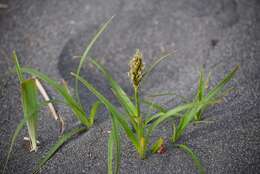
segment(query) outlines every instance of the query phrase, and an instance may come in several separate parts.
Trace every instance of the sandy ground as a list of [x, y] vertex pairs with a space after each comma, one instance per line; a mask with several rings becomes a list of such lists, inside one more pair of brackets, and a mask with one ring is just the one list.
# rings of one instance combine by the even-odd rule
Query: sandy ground
[[[175, 51], [174, 55], [158, 66], [156, 70], [142, 88], [142, 96], [161, 91], [172, 91], [191, 99], [196, 87], [200, 69], [203, 64], [207, 72], [212, 71], [212, 85], [216, 84], [231, 68], [240, 63], [241, 67], [235, 78], [228, 86], [234, 86], [237, 90], [226, 98], [224, 103], [208, 110], [203, 117], [213, 122], [189, 127], [180, 142], [185, 142], [197, 153], [208, 173], [236, 174], [240, 173], [255, 174], [260, 171], [260, 103], [260, 3], [256, 0], [162, 0], [158, 1], [154, 0], [105, 0], [65, 0], [61, 1], [53, 0], [40, 1], [26, 0], [22, 1], [15, 0], [11, 1], [0, 1], [3, 4], [8, 4], [8, 8], [0, 8], [0, 130], [0, 160], [3, 164], [10, 137], [22, 116], [19, 94], [18, 82], [16, 76], [7, 72], [14, 66], [10, 56], [13, 49], [17, 51], [22, 65], [36, 68], [50, 75], [58, 80], [65, 79], [73, 89], [73, 78], [69, 75], [71, 71], [75, 71], [78, 61], [75, 57], [80, 55], [90, 39], [101, 24], [113, 15], [116, 15], [108, 30], [104, 33], [91, 52], [91, 56], [97, 59], [105, 65], [128, 93], [132, 93], [127, 75], [129, 58], [134, 54], [136, 48], [141, 48], [147, 66], [162, 53]], [[103, 110], [98, 113], [97, 123], [91, 130], [65, 144], [58, 152], [46, 165], [40, 173], [106, 173], [107, 139], [107, 132], [110, 128], [110, 122], [106, 112]], [[194, 174], [196, 170], [190, 158], [183, 152], [174, 148], [167, 142], [167, 152], [162, 155], [152, 155], [143, 161], [138, 159], [137, 155], [129, 142], [123, 138], [123, 154], [121, 168], [121, 173], [145, 173], [149, 174], [158, 173], [175, 173]], [[53, 121], [48, 111], [44, 109], [40, 114], [39, 131], [39, 138], [41, 145], [37, 153], [28, 153], [22, 140], [26, 133], [25, 129], [21, 134], [8, 164], [7, 173], [30, 173], [38, 159], [43, 155], [59, 136], [59, 125]], [[109, 88], [101, 76], [91, 65], [85, 64], [81, 74], [90, 81], [98, 88], [113, 102], [114, 100]], [[65, 119], [67, 130], [79, 124], [68, 108], [59, 105], [58, 109]], [[80, 87], [81, 99], [88, 112], [90, 104], [96, 100], [88, 91]], [[170, 122], [154, 133], [154, 139], [159, 135], [169, 136], [171, 132]], [[182, 102], [178, 97], [166, 104], [166, 108]], [[159, 98], [157, 102], [165, 102], [170, 98]], [[48, 88], [49, 93], [55, 98], [55, 93]]]

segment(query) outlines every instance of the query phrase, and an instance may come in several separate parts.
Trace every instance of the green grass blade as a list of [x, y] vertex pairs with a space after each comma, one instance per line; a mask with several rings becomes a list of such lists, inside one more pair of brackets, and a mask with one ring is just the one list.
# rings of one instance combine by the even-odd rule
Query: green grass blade
[[196, 114], [202, 107], [202, 106], [203, 105], [195, 103], [197, 104], [194, 104], [192, 108], [190, 109], [192, 110], [187, 111], [184, 116], [180, 119], [180, 122], [176, 131], [175, 139], [174, 142], [176, 142], [181, 136], [186, 128], [189, 124], [194, 118]]
[[24, 78], [18, 60], [15, 50], [13, 53], [13, 57], [15, 64], [16, 71], [20, 82], [21, 88], [21, 96], [23, 111], [25, 119], [26, 119], [28, 131], [32, 146], [31, 148], [32, 152], [33, 150], [36, 151], [37, 149], [37, 142], [36, 144], [37, 138], [37, 122], [38, 118], [37, 113], [32, 114], [38, 107], [38, 96], [37, 89], [35, 81], [35, 79], [24, 80]]
[[180, 122], [176, 131], [176, 136], [174, 141], [176, 142], [180, 137], [183, 133], [186, 128], [189, 124], [196, 116], [201, 109], [216, 102], [215, 100], [217, 96], [223, 89], [226, 83], [227, 83], [232, 79], [239, 67], [240, 66], [237, 66], [227, 74], [221, 82], [217, 85], [209, 92], [207, 96], [203, 97], [204, 98], [200, 101], [197, 100], [196, 105], [189, 111], [181, 118]]
[[65, 101], [66, 105], [69, 106], [72, 111], [78, 120], [84, 125], [88, 127], [91, 127], [91, 125], [89, 121], [86, 116], [86, 114], [84, 110], [81, 106], [70, 94], [66, 86], [62, 84], [61, 84], [54, 80], [50, 78], [46, 75], [34, 69], [30, 68], [21, 68], [22, 72], [28, 73], [42, 80], [52, 87], [57, 93], [62, 96]]
[[211, 78], [211, 73], [210, 71], [205, 82], [205, 89], [208, 89], [210, 84]]
[[112, 103], [110, 103], [108, 99], [107, 99], [99, 92], [87, 81], [85, 80], [81, 77], [76, 75], [77, 74], [72, 73], [73, 76], [77, 78], [78, 78], [78, 80], [90, 90], [100, 101], [104, 104], [111, 114], [112, 117], [116, 117], [116, 118], [125, 131], [126, 133], [126, 134], [133, 144], [137, 147], [138, 143], [137, 144], [137, 140], [134, 134], [131, 130], [127, 122], [123, 119], [121, 115], [122, 115], [114, 106]]
[[172, 132], [171, 141], [174, 143], [176, 139], [176, 126], [174, 121], [172, 127]]
[[160, 113], [157, 113], [153, 115], [148, 117], [145, 121], [145, 125], [146, 125], [150, 124], [163, 115], [165, 114], [162, 112], [158, 112]]
[[179, 144], [176, 146], [183, 150], [191, 157], [194, 162], [195, 165], [198, 170], [199, 174], [205, 174], [205, 170], [202, 165], [200, 160], [199, 159], [191, 149], [187, 146], [183, 144]]
[[113, 142], [115, 145], [115, 168], [114, 173], [117, 174], [119, 173], [120, 164], [121, 150], [120, 135], [119, 128], [117, 122], [116, 117], [112, 117], [112, 131], [111, 133], [113, 138]]
[[151, 135], [154, 130], [158, 125], [166, 120], [171, 117], [174, 117], [179, 116], [179, 113], [188, 109], [192, 108], [195, 105], [192, 103], [188, 104], [181, 105], [169, 110], [169, 111], [165, 113], [161, 116], [154, 122], [152, 124], [149, 128], [148, 131], [148, 136], [152, 136]]
[[164, 108], [164, 107], [159, 104], [152, 102], [149, 101], [144, 99], [141, 99], [141, 102], [146, 105], [147, 105], [152, 108], [159, 111], [164, 113], [168, 111]]
[[[205, 82], [204, 71], [203, 68], [200, 72], [200, 76], [198, 85], [197, 94], [196, 100], [199, 102], [202, 101], [205, 95]], [[197, 121], [201, 120], [202, 110], [200, 110], [196, 113], [195, 120]]]
[[230, 71], [224, 78], [223, 80], [218, 83], [218, 85], [217, 85], [211, 90], [209, 92], [205, 100], [208, 101], [214, 99], [228, 82], [232, 79], [239, 68], [239, 65], [238, 65]]
[[44, 165], [55, 153], [61, 146], [75, 135], [78, 134], [85, 132], [88, 129], [85, 127], [77, 127], [73, 129], [62, 135], [58, 140], [49, 150], [46, 154], [38, 163], [36, 167], [33, 172], [34, 174], [39, 172], [40, 170]]
[[31, 146], [31, 151], [37, 151], [37, 128], [38, 114], [37, 112], [33, 114], [32, 114], [36, 109], [37, 111], [39, 106], [38, 103], [38, 93], [35, 81], [35, 79], [30, 79], [22, 82], [21, 87], [21, 93], [23, 109], [25, 119], [26, 119], [28, 130], [29, 135], [31, 142], [32, 148]]
[[224, 90], [223, 91], [220, 95], [217, 95], [219, 96], [215, 99], [218, 100], [222, 99], [227, 96], [232, 92], [235, 92], [236, 90], [236, 88], [232, 87], [229, 88]]
[[151, 150], [152, 153], [157, 153], [160, 148], [164, 143], [164, 139], [160, 137], [160, 138], [156, 140], [156, 142], [152, 145]]
[[49, 85], [55, 89], [56, 90], [60, 88], [63, 88], [63, 85], [62, 85], [57, 81], [50, 78], [46, 75], [37, 70], [36, 69], [23, 67], [22, 69], [21, 67], [21, 71], [24, 73], [27, 73], [40, 79], [44, 81]]
[[18, 78], [21, 84], [24, 80], [24, 79], [21, 69], [17, 56], [15, 51], [13, 51], [13, 58], [15, 63], [15, 67], [18, 77]]
[[153, 63], [152, 64], [148, 69], [144, 72], [142, 82], [140, 83], [144, 84], [144, 82], [145, 82], [147, 78], [158, 64], [163, 60], [167, 58], [171, 55], [173, 54], [171, 53], [167, 53], [169, 54], [166, 54], [160, 57]]
[[24, 79], [15, 50], [13, 53], [13, 57], [15, 64], [16, 71], [20, 82], [21, 92], [21, 97], [23, 110], [24, 116], [26, 120], [28, 131], [29, 137], [31, 141], [31, 151], [37, 151], [37, 142], [36, 144], [37, 138], [37, 128], [38, 114], [36, 111], [33, 115], [32, 113], [39, 107], [38, 104], [38, 93], [35, 81], [35, 79], [24, 80]]
[[202, 69], [200, 73], [199, 83], [198, 86], [197, 97], [200, 102], [203, 98], [205, 94], [205, 83], [204, 70]]
[[114, 130], [112, 130], [109, 136], [108, 143], [108, 174], [113, 174], [113, 151], [114, 147], [113, 149], [114, 144], [113, 133], [112, 135], [113, 131]]
[[11, 154], [14, 144], [20, 132], [25, 125], [26, 124], [26, 120], [24, 117], [20, 122], [16, 128], [14, 133], [11, 139], [11, 143], [8, 151], [6, 160], [5, 160], [2, 172], [2, 174], [6, 173], [5, 172], [5, 170]]
[[[5, 161], [2, 173], [4, 173], [5, 170], [11, 154], [14, 144], [18, 136], [18, 135], [22, 129], [25, 125], [27, 120], [25, 119], [27, 118], [23, 118], [20, 122], [16, 128], [14, 133], [11, 139], [11, 141], [7, 156], [6, 161]], [[32, 113], [30, 114], [32, 115], [38, 112], [39, 112], [39, 111], [42, 106], [48, 106], [46, 105], [50, 102], [54, 102], [52, 101], [45, 101], [41, 103], [40, 103], [39, 107]]]
[[[89, 52], [94, 44], [100, 36], [108, 26], [109, 24], [112, 20], [114, 16], [112, 16], [107, 22], [103, 24], [96, 34], [94, 36], [86, 48], [83, 54], [80, 59], [80, 60], [76, 73], [79, 77], [81, 69], [83, 65], [83, 64], [85, 61], [89, 53]], [[80, 101], [78, 89], [78, 81], [76, 78], [75, 85], [75, 91], [77, 99], [77, 100], [80, 104]]]
[[94, 122], [94, 121], [97, 111], [101, 104], [98, 100], [97, 102], [96, 102], [92, 105], [89, 117], [90, 122], [91, 126]]
[[131, 116], [129, 117], [136, 116], [137, 112], [135, 106], [127, 95], [117, 82], [113, 79], [109, 72], [100, 64], [96, 61], [92, 59], [91, 60], [91, 61], [101, 72], [107, 80], [109, 83], [114, 93], [118, 100], [121, 104], [125, 111]]

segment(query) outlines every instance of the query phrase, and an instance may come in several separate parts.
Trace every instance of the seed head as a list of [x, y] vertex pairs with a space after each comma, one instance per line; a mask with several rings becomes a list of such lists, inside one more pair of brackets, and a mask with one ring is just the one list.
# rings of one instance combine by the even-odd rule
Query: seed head
[[131, 80], [133, 84], [134, 88], [138, 88], [138, 87], [143, 75], [144, 66], [142, 54], [139, 49], [137, 49], [135, 54], [129, 64], [130, 69], [128, 74], [131, 79]]

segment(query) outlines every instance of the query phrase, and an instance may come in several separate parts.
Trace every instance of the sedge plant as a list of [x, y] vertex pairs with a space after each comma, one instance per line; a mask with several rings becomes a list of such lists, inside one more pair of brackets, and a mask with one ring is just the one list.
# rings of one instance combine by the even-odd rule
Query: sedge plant
[[36, 84], [36, 80], [37, 79], [33, 78], [26, 79], [23, 73], [22, 73], [20, 65], [17, 57], [15, 52], [13, 52], [13, 58], [15, 65], [16, 72], [18, 77], [21, 96], [21, 101], [23, 112], [24, 117], [20, 122], [17, 127], [11, 139], [11, 142], [3, 168], [2, 173], [4, 173], [13, 148], [14, 144], [19, 133], [25, 125], [27, 125], [28, 135], [29, 135], [30, 151], [37, 151], [37, 138], [38, 116], [38, 112], [41, 106], [38, 99], [38, 93]]
[[[128, 96], [125, 92], [120, 86], [112, 77], [108, 71], [100, 64], [95, 60], [91, 59], [91, 63], [93, 63], [101, 72], [107, 80], [115, 96], [121, 105], [123, 109], [123, 111], [120, 110], [115, 106], [102, 94], [90, 83], [86, 80], [74, 73], [71, 74], [76, 78], [92, 92], [105, 106], [109, 112], [112, 120], [112, 130], [109, 138], [108, 149], [108, 165], [109, 173], [118, 173], [118, 168], [120, 160], [120, 136], [119, 127], [122, 127], [127, 136], [135, 148], [137, 152], [141, 159], [145, 159], [148, 151], [157, 152], [161, 146], [163, 141], [159, 138], [152, 146], [152, 148], [149, 148], [150, 138], [154, 131], [156, 127], [166, 120], [172, 117], [177, 117], [184, 111], [191, 108], [195, 105], [192, 103], [184, 104], [168, 110], [161, 112], [156, 113], [146, 118], [142, 114], [140, 107], [142, 101], [139, 93], [140, 83], [143, 78], [149, 74], [145, 73], [150, 71], [154, 64], [145, 72], [144, 67], [143, 58], [141, 53], [138, 49], [130, 62], [130, 66], [129, 75], [133, 86], [134, 94], [134, 101], [132, 101], [130, 96]], [[115, 166], [113, 171], [112, 163], [113, 157], [113, 147], [115, 147]]]
[[[44, 165], [59, 148], [63, 144], [74, 135], [85, 131], [93, 125], [96, 112], [101, 103], [106, 107], [111, 117], [112, 125], [112, 130], [108, 142], [108, 174], [119, 173], [121, 148], [120, 139], [120, 128], [122, 128], [133, 145], [141, 159], [145, 159], [148, 151], [155, 153], [164, 152], [164, 140], [160, 137], [151, 145], [150, 138], [157, 127], [170, 118], [180, 118], [177, 128], [174, 123], [173, 134], [170, 140], [192, 157], [200, 173], [204, 173], [201, 163], [191, 149], [184, 144], [176, 144], [190, 123], [194, 120], [201, 120], [201, 114], [207, 107], [218, 102], [224, 87], [232, 78], [239, 67], [236, 67], [217, 85], [207, 92], [206, 92], [209, 80], [205, 81], [203, 72], [200, 76], [197, 95], [193, 101], [182, 104], [170, 109], [166, 109], [159, 105], [152, 102], [141, 99], [140, 94], [140, 87], [150, 73], [160, 61], [169, 56], [169, 54], [158, 59], [147, 69], [144, 68], [143, 57], [141, 52], [138, 49], [130, 62], [129, 76], [131, 80], [134, 93], [134, 97], [128, 96], [125, 92], [104, 67], [95, 60], [90, 59], [91, 63], [100, 71], [107, 80], [115, 96], [122, 107], [123, 111], [115, 106], [89, 82], [80, 76], [80, 71], [84, 62], [87, 60], [90, 51], [95, 42], [106, 28], [112, 19], [112, 16], [100, 29], [93, 38], [81, 57], [76, 73], [71, 73], [75, 78], [75, 98], [71, 93], [65, 83], [60, 83], [44, 74], [32, 68], [20, 68], [15, 52], [14, 55], [16, 62], [16, 67], [22, 90], [22, 100], [25, 117], [20, 123], [17, 128], [12, 139], [11, 149], [16, 138], [19, 132], [26, 122], [28, 127], [30, 139], [32, 143], [32, 149], [36, 150], [37, 146], [36, 142], [37, 134], [37, 113], [39, 106], [37, 100], [37, 92], [34, 79], [24, 80], [21, 74], [27, 73], [43, 81], [53, 88], [59, 95], [63, 97], [63, 101], [57, 101], [68, 106], [83, 126], [75, 128], [64, 134], [59, 139], [51, 148], [38, 164], [34, 172], [35, 174]], [[89, 117], [83, 108], [79, 98], [78, 85], [78, 80], [87, 87], [99, 100], [91, 108]], [[146, 116], [141, 110], [141, 104], [147, 105], [156, 109], [158, 112]], [[115, 163], [113, 167], [113, 160]]]
[[[127, 136], [132, 143], [141, 159], [145, 159], [148, 151], [155, 152], [161, 151], [164, 143], [161, 137], [149, 148], [150, 138], [154, 130], [163, 122], [170, 118], [176, 118], [180, 117], [180, 122], [172, 138], [174, 143], [179, 139], [184, 131], [201, 109], [216, 102], [216, 97], [221, 91], [225, 85], [234, 75], [237, 70], [237, 67], [233, 70], [215, 87], [210, 91], [205, 99], [201, 100], [195, 100], [189, 103], [183, 104], [167, 110], [164, 109], [150, 116], [145, 118], [142, 114], [140, 107], [142, 100], [140, 99], [139, 90], [141, 80], [149, 74], [151, 68], [154, 68], [154, 63], [146, 72], [144, 69], [143, 57], [140, 51], [138, 49], [130, 62], [129, 78], [130, 77], [133, 87], [134, 93], [134, 100], [131, 100], [131, 97], [127, 95], [117, 82], [112, 77], [108, 71], [100, 64], [95, 60], [90, 60], [101, 72], [107, 80], [115, 96], [123, 108], [123, 112], [116, 107], [89, 82], [78, 75], [73, 73], [71, 74], [74, 76], [80, 81], [105, 105], [111, 116], [112, 122], [112, 130], [109, 137], [108, 148], [108, 165], [109, 173], [118, 173], [120, 161], [120, 136], [119, 127], [122, 127]], [[198, 159], [191, 149], [185, 145], [176, 145], [189, 154], [195, 162], [200, 172], [203, 173], [202, 167]], [[115, 147], [115, 158], [116, 163], [114, 169], [112, 165], [113, 155], [113, 147]]]
[[[64, 104], [70, 108], [75, 116], [80, 122], [83, 127], [81, 126], [72, 129], [62, 135], [57, 141], [49, 150], [43, 158], [39, 161], [37, 166], [34, 171], [36, 174], [40, 169], [54, 154], [63, 144], [75, 135], [85, 131], [92, 127], [98, 109], [101, 103], [97, 100], [91, 107], [89, 115], [88, 116], [82, 105], [79, 98], [78, 88], [78, 84], [77, 79], [75, 85], [75, 98], [70, 92], [65, 81], [59, 82], [51, 78], [47, 75], [33, 68], [21, 68], [18, 62], [17, 54], [13, 52], [17, 73], [20, 81], [21, 89], [22, 101], [25, 118], [18, 125], [12, 137], [6, 161], [4, 165], [3, 173], [4, 172], [9, 158], [14, 144], [21, 130], [27, 122], [30, 141], [32, 146], [32, 150], [36, 151], [37, 147], [37, 114], [41, 105], [48, 105], [53, 102]], [[36, 84], [38, 79], [45, 82], [48, 85], [61, 96], [64, 100], [57, 100], [47, 101], [43, 103], [39, 106], [37, 103], [37, 91]], [[80, 61], [79, 65], [77, 69], [78, 76], [84, 62], [87, 58], [90, 51], [94, 44], [107, 27], [114, 17], [112, 16], [108, 21], [104, 23], [93, 37], [89, 44], [87, 45], [86, 49], [82, 55]], [[26, 73], [34, 77], [28, 80], [24, 80], [22, 73]]]
[[[23, 71], [37, 77], [38, 78], [45, 82], [49, 85], [64, 99], [63, 103], [69, 107], [72, 111], [76, 117], [84, 127], [79, 126], [69, 131], [60, 137], [56, 143], [52, 146], [46, 154], [38, 163], [35, 169], [34, 168], [34, 173], [38, 173], [39, 171], [44, 165], [54, 154], [63, 144], [77, 134], [84, 132], [93, 126], [95, 117], [98, 109], [101, 104], [98, 100], [92, 105], [90, 111], [89, 115], [88, 117], [81, 103], [79, 95], [78, 86], [78, 81], [76, 78], [74, 92], [75, 90], [75, 97], [72, 95], [67, 86], [66, 83], [60, 83], [50, 78], [46, 75], [34, 69], [30, 68], [22, 68]], [[93, 37], [87, 46], [85, 50], [80, 58], [79, 64], [77, 68], [77, 75], [79, 75], [84, 62], [87, 60], [89, 53], [91, 49], [95, 43], [111, 22], [114, 16], [112, 16], [109, 20], [104, 23]]]
[[211, 89], [206, 92], [208, 81], [207, 83], [208, 79], [205, 83], [204, 73], [202, 72], [201, 71], [198, 86], [197, 94], [193, 102], [194, 103], [193, 107], [185, 112], [179, 121], [177, 128], [174, 123], [173, 126], [173, 134], [171, 138], [172, 142], [176, 142], [181, 137], [188, 125], [194, 121], [200, 121], [201, 119], [202, 111], [211, 106], [220, 102], [223, 97], [224, 96], [233, 88], [229, 88], [225, 91], [224, 88], [229, 81], [233, 78], [239, 68], [239, 65], [237, 65], [215, 86]]
[[[64, 105], [65, 103], [72, 111], [76, 117], [81, 123], [82, 124], [88, 128], [89, 128], [93, 125], [94, 121], [95, 114], [97, 109], [100, 104], [99, 100], [91, 107], [92, 109], [89, 116], [88, 117], [80, 101], [79, 96], [78, 87], [78, 83], [76, 79], [75, 84], [75, 95], [76, 97], [73, 96], [69, 90], [66, 83], [60, 83], [57, 81], [40, 72], [35, 69], [31, 68], [22, 68], [22, 71], [38, 78], [46, 83], [54, 89], [59, 95], [63, 97], [64, 101]], [[80, 61], [77, 70], [77, 75], [79, 75], [81, 69], [84, 62], [87, 58], [90, 51], [92, 47], [102, 33], [107, 27], [113, 18], [112, 16], [107, 22], [102, 25], [98, 31], [94, 36], [86, 48], [80, 59]]]
[[[39, 171], [45, 164], [63, 144], [74, 136], [75, 135], [84, 132], [93, 126], [95, 117], [98, 109], [99, 108], [101, 103], [97, 100], [91, 107], [90, 112], [88, 118], [85, 111], [86, 110], [84, 110], [80, 100], [78, 86], [78, 81], [76, 78], [74, 92], [75, 90], [75, 98], [71, 94], [66, 84], [66, 83], [61, 84], [51, 79], [47, 76], [40, 72], [33, 69], [28, 68], [24, 68], [23, 70], [28, 73], [35, 76], [44, 81], [48, 84], [58, 93], [64, 98], [65, 103], [72, 111], [76, 117], [81, 123], [85, 127], [77, 127], [73, 129], [61, 136], [58, 140], [40, 160], [35, 168], [33, 173], [38, 173]], [[79, 64], [77, 68], [77, 75], [80, 75], [80, 72], [82, 67], [84, 63], [87, 59], [90, 51], [92, 47], [111, 22], [114, 16], [113, 15], [110, 19], [103, 24], [93, 37], [87, 46], [85, 50], [80, 58], [80, 60]]]
[[194, 163], [200, 174], [204, 174], [206, 172], [205, 171], [201, 163], [201, 162], [195, 153], [185, 144], [177, 144], [180, 138], [184, 132], [187, 127], [195, 120], [195, 121], [199, 121], [202, 119], [201, 116], [204, 110], [210, 106], [219, 103], [223, 97], [224, 96], [233, 88], [229, 88], [226, 90], [224, 90], [225, 85], [233, 78], [239, 67], [240, 66], [236, 66], [215, 86], [210, 90], [206, 92], [208, 88], [209, 79], [210, 75], [208, 77], [206, 81], [205, 80], [203, 71], [200, 72], [200, 76], [198, 85], [197, 94], [193, 102], [194, 103], [193, 107], [189, 109], [182, 115], [180, 119], [177, 128], [175, 123], [173, 123], [173, 132], [171, 137], [170, 138], [175, 147], [179, 148], [185, 152], [191, 157], [194, 162]]

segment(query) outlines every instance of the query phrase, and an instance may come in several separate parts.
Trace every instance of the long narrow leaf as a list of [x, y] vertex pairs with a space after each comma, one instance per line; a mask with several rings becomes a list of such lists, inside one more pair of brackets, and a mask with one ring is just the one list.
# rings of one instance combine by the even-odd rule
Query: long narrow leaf
[[31, 151], [37, 151], [37, 142], [36, 144], [37, 138], [37, 128], [38, 114], [37, 112], [33, 114], [32, 114], [38, 107], [38, 95], [37, 90], [36, 83], [35, 79], [33, 79], [25, 80], [23, 76], [19, 62], [15, 50], [13, 53], [13, 57], [15, 64], [16, 71], [20, 82], [21, 92], [21, 97], [23, 110], [24, 116], [26, 120], [28, 131], [29, 136], [31, 143]]
[[183, 150], [191, 157], [194, 162], [195, 165], [198, 170], [199, 174], [205, 174], [205, 170], [202, 165], [200, 160], [199, 159], [191, 149], [187, 146], [183, 144], [180, 144], [176, 146]]
[[20, 132], [25, 125], [26, 124], [26, 120], [24, 117], [20, 122], [15, 130], [15, 131], [11, 139], [11, 143], [8, 151], [6, 160], [5, 160], [2, 172], [2, 174], [6, 173], [5, 172], [5, 170], [11, 154], [14, 144]]
[[22, 74], [20, 65], [18, 60], [17, 55], [15, 51], [13, 51], [13, 58], [15, 63], [15, 67], [18, 77], [18, 78], [21, 84], [23, 82], [24, 80], [23, 74]]
[[[3, 169], [2, 173], [4, 174], [5, 170], [11, 154], [14, 144], [18, 136], [22, 129], [25, 125], [26, 124], [26, 120], [24, 117], [19, 123], [15, 130], [15, 131], [11, 138], [9, 149], [8, 151], [6, 160], [5, 160]], [[45, 101], [41, 103], [40, 103], [38, 108], [32, 113], [30, 114], [32, 115], [38, 112], [39, 112], [40, 108], [43, 106], [48, 106], [46, 105], [50, 102], [55, 102], [53, 101]]]
[[111, 113], [111, 116], [115, 116], [116, 118], [119, 122], [125, 131], [128, 137], [137, 148], [137, 144], [138, 146], [137, 140], [135, 136], [131, 130], [128, 124], [121, 115], [122, 115], [116, 108], [112, 103], [110, 103], [108, 99], [107, 99], [99, 92], [87, 81], [85, 80], [81, 77], [76, 75], [77, 74], [72, 73], [73, 76], [77, 78], [78, 78], [78, 80], [90, 90], [106, 107]]
[[149, 128], [148, 132], [148, 136], [151, 136], [152, 133], [157, 126], [161, 123], [167, 119], [171, 117], [176, 117], [178, 116], [180, 112], [184, 111], [193, 107], [195, 105], [192, 103], [188, 103], [190, 104], [186, 104], [178, 106], [172, 109], [171, 109], [163, 115], [158, 118]]
[[204, 77], [205, 79], [204, 74], [204, 70], [202, 69], [200, 73], [200, 77], [198, 86], [197, 97], [199, 101], [201, 101], [205, 94], [205, 81]]
[[38, 162], [37, 166], [34, 170], [33, 172], [34, 174], [39, 172], [42, 167], [55, 153], [62, 145], [74, 136], [74, 135], [79, 134], [86, 131], [88, 129], [85, 127], [77, 127], [64, 134], [59, 138], [57, 142], [53, 145], [42, 159]]
[[[83, 65], [83, 64], [85, 61], [89, 53], [89, 52], [94, 44], [103, 32], [108, 26], [109, 24], [112, 20], [114, 16], [112, 16], [106, 23], [105, 22], [94, 36], [86, 48], [83, 54], [80, 59], [80, 60], [76, 73], [79, 77], [81, 69]], [[78, 81], [76, 78], [75, 85], [75, 90], [77, 99], [80, 104], [80, 101], [78, 89]]]
[[56, 81], [50, 78], [46, 75], [34, 69], [30, 68], [21, 68], [22, 72], [28, 73], [44, 81], [49, 85], [64, 98], [66, 104], [69, 106], [76, 117], [77, 119], [81, 121], [81, 123], [88, 127], [92, 126], [86, 116], [86, 114], [84, 110], [81, 106], [70, 94], [66, 86], [62, 84], [60, 84]]
[[96, 102], [92, 105], [89, 117], [90, 122], [91, 126], [94, 122], [94, 119], [96, 115], [96, 113], [101, 104], [98, 100], [97, 102]]
[[[202, 99], [203, 100], [205, 93], [205, 83], [204, 70], [202, 69], [200, 73], [200, 76], [198, 86], [196, 99], [199, 103]], [[196, 113], [195, 120], [199, 121], [200, 119], [201, 121], [202, 109], [200, 110]]]
[[112, 133], [113, 133], [113, 128], [109, 136], [108, 143], [108, 162], [107, 160], [108, 164], [108, 174], [113, 174], [113, 153], [114, 145], [114, 141]]
[[145, 125], [146, 125], [150, 124], [163, 115], [165, 114], [162, 112], [158, 112], [160, 113], [153, 114], [153, 115], [148, 117], [145, 121]]
[[35, 81], [35, 79], [30, 79], [22, 82], [21, 87], [21, 91], [23, 110], [25, 119], [26, 119], [28, 130], [29, 135], [31, 142], [32, 148], [31, 146], [31, 151], [37, 151], [37, 126], [38, 116], [37, 111], [35, 114], [31, 114], [36, 110], [38, 110], [38, 96], [37, 89]]
[[181, 118], [180, 122], [176, 131], [175, 138], [174, 142], [176, 142], [180, 137], [183, 133], [186, 128], [189, 124], [194, 118], [196, 114], [202, 107], [202, 106], [203, 105], [195, 103], [197, 104], [194, 104], [192, 108], [190, 109], [192, 110], [187, 111], [183, 117]]
[[232, 79], [239, 68], [239, 65], [238, 65], [226, 75], [222, 81], [217, 84], [219, 85], [217, 85], [211, 90], [210, 91], [207, 96], [206, 99], [208, 101], [212, 99], [218, 95], [219, 93], [228, 82]]
[[142, 99], [141, 102], [144, 103], [144, 104], [149, 106], [154, 109], [164, 113], [167, 111], [164, 107], [159, 104], [153, 102], [147, 101], [149, 100]]
[[115, 95], [118, 99], [118, 100], [121, 104], [125, 110], [129, 115], [131, 117], [136, 116], [137, 112], [136, 113], [136, 109], [134, 105], [127, 95], [117, 82], [113, 79], [109, 72], [100, 64], [96, 61], [92, 59], [91, 60], [91, 61], [101, 72], [107, 80], [109, 83]]
[[[113, 143], [115, 144], [114, 148], [115, 146], [115, 168], [114, 173], [116, 174], [120, 173], [119, 172], [120, 163], [121, 151], [120, 134], [118, 125], [116, 124], [118, 124], [116, 118], [117, 117], [112, 117], [112, 131]], [[111, 114], [113, 114], [112, 112]]]
[[168, 53], [162, 56], [157, 59], [156, 60], [153, 64], [152, 62], [152, 65], [144, 72], [142, 82], [141, 82], [143, 85], [146, 80], [149, 74], [150, 76], [151, 73], [158, 64], [163, 60], [167, 58], [171, 55], [172, 55], [172, 53]]

